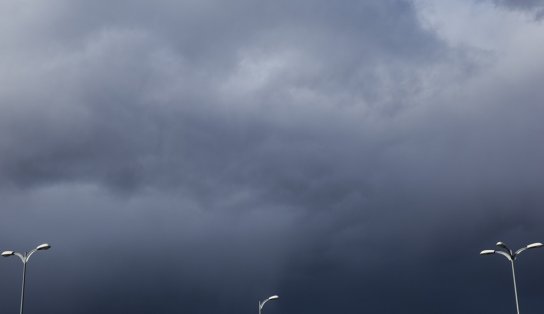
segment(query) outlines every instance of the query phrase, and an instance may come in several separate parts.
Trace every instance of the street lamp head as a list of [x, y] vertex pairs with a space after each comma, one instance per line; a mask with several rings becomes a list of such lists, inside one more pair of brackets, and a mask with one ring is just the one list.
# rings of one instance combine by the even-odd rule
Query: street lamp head
[[51, 248], [51, 246], [49, 244], [45, 243], [40, 245], [35, 249], [38, 250], [47, 250]]
[[271, 296], [267, 299], [271, 300], [275, 300], [279, 298], [279, 296], [278, 295], [275, 295]]
[[7, 257], [14, 255], [14, 251], [5, 251], [1, 253], [2, 256]]
[[484, 250], [480, 252], [480, 255], [490, 255], [495, 253], [495, 251], [493, 250]]
[[535, 243], [534, 243], [527, 245], [528, 250], [529, 249], [535, 248], [539, 248], [543, 246], [544, 246], [544, 244], [543, 244], [539, 242]]

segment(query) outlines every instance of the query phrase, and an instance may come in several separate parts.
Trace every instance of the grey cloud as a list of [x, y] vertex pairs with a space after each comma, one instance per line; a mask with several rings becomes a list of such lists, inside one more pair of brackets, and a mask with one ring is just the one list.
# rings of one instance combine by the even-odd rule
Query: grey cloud
[[[56, 246], [33, 263], [29, 310], [46, 312], [175, 312], [254, 312], [256, 300], [276, 291], [283, 298], [269, 309], [288, 313], [308, 311], [323, 313], [361, 310], [390, 313], [404, 311], [453, 313], [503, 309], [507, 304], [492, 301], [510, 298], [503, 261], [483, 260], [476, 253], [500, 239], [520, 246], [528, 239], [540, 240], [542, 172], [541, 122], [541, 70], [523, 74], [519, 80], [497, 79], [491, 61], [482, 62], [467, 47], [450, 47], [432, 31], [421, 27], [415, 7], [408, 1], [278, 2], [257, 5], [249, 1], [232, 1], [228, 6], [217, 1], [147, 2], [112, 1], [107, 4], [55, 0], [49, 7], [5, 4], [11, 13], [3, 47], [0, 95], [0, 194], [3, 200], [1, 238], [12, 247], [23, 250], [45, 239]], [[1, 287], [0, 303], [17, 307], [15, 260], [0, 268], [7, 284]], [[544, 288], [522, 275], [527, 309], [543, 305], [537, 296]], [[523, 261], [525, 275], [540, 262], [538, 255]]]
[[[224, 45], [220, 38], [232, 36], [229, 22], [214, 22], [227, 28], [201, 35], [206, 39], [184, 38], [196, 32], [167, 18], [163, 29], [157, 29], [144, 23], [139, 29], [131, 26], [140, 12], [124, 12], [116, 22], [97, 15], [81, 25], [73, 27], [84, 40], [58, 37], [58, 50], [38, 56], [23, 68], [6, 94], [14, 103], [5, 110], [6, 127], [14, 130], [7, 130], [2, 163], [11, 181], [36, 183], [49, 178], [99, 179], [121, 185], [137, 184], [163, 168], [169, 175], [184, 168], [184, 163], [194, 162], [210, 169], [215, 168], [214, 151], [232, 152], [232, 159], [241, 155], [234, 150], [259, 150], [254, 141], [266, 142], [264, 137], [276, 136], [279, 143], [302, 123], [302, 130], [310, 135], [300, 141], [320, 140], [314, 133], [317, 125], [303, 125], [314, 122], [303, 117], [311, 110], [321, 120], [337, 105], [355, 106], [355, 110], [383, 111], [388, 114], [397, 110], [408, 94], [419, 88], [420, 75], [425, 75], [422, 54], [437, 58], [440, 47], [431, 36], [419, 30], [409, 4], [404, 2], [383, 2], [379, 4], [358, 4], [351, 8], [328, 9], [329, 4], [317, 5], [312, 14], [307, 13], [304, 6], [287, 5], [270, 8], [277, 16], [264, 15], [264, 29], [244, 27], [244, 32]], [[192, 22], [198, 24], [217, 17], [216, 6], [211, 5], [202, 7], [203, 17]], [[255, 18], [246, 18], [243, 5], [234, 5], [235, 15], [244, 22], [253, 23]], [[278, 125], [292, 106], [301, 107], [286, 126]], [[67, 10], [83, 10], [93, 16], [93, 9], [60, 2]], [[205, 58], [202, 62], [185, 49], [198, 49]], [[193, 155], [209, 148], [212, 160]], [[396, 3], [402, 8], [395, 18], [388, 16]], [[385, 36], [372, 36], [374, 24], [384, 31]], [[57, 24], [68, 22], [58, 17], [52, 24], [57, 28], [67, 28]], [[183, 176], [189, 176], [195, 165], [187, 165]], [[9, 144], [24, 142], [30, 145], [15, 148]], [[33, 90], [22, 97], [21, 88]], [[395, 60], [399, 66], [388, 66], [389, 60]], [[199, 48], [200, 41], [213, 46]], [[50, 105], [40, 105], [43, 99], [49, 100]], [[404, 40], [413, 40], [412, 45], [404, 45]], [[177, 29], [179, 33], [169, 33], [169, 29]], [[215, 63], [210, 69], [208, 59]]]
[[536, 19], [539, 20], [544, 16], [544, 2], [541, 0], [527, 0], [523, 1], [507, 0], [493, 0], [497, 5], [506, 7], [512, 9], [526, 11], [533, 13]]
[[544, 4], [541, 0], [529, 0], [521, 1], [501, 0], [495, 0], [494, 2], [498, 4], [516, 8], [529, 9], [537, 8], [543, 6]]

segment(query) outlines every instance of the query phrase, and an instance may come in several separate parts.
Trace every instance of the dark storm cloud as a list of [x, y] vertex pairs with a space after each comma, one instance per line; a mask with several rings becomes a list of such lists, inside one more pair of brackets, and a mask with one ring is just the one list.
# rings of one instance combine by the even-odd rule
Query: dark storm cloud
[[[481, 260], [478, 251], [500, 239], [520, 245], [541, 239], [543, 170], [541, 87], [543, 72], [538, 62], [505, 78], [492, 51], [448, 44], [433, 29], [423, 28], [416, 7], [408, 1], [277, 1], [272, 3], [201, 1], [138, 1], [82, 2], [57, 0], [46, 5], [3, 1], [0, 69], [0, 185], [2, 198], [1, 245], [23, 250], [45, 240], [54, 244], [54, 249], [34, 257], [29, 284], [29, 311], [90, 313], [253, 312], [258, 299], [277, 292], [282, 298], [268, 310], [289, 313], [309, 311], [323, 313], [362, 310], [374, 312], [478, 313], [505, 308], [510, 295], [506, 264], [498, 259]], [[519, 274], [527, 308], [539, 308], [542, 286], [527, 276], [542, 259], [536, 254], [522, 261], [525, 275]], [[4, 280], [0, 302], [15, 312], [17, 304], [18, 263], [6, 260], [0, 270]]]
[[[428, 58], [436, 58], [439, 49], [430, 35], [419, 33], [409, 4], [402, 2], [385, 2], [377, 4], [356, 4], [337, 8], [325, 3], [310, 6], [286, 4], [256, 10], [244, 3], [228, 7], [220, 15], [216, 4], [196, 5], [202, 17], [186, 18], [186, 5], [172, 8], [182, 15], [166, 16], [156, 21], [152, 12], [140, 23], [138, 5], [113, 21], [101, 16], [101, 7], [82, 8], [63, 2], [67, 14], [81, 10], [90, 13], [81, 25], [71, 25], [68, 31], [78, 35], [53, 37], [52, 51], [30, 56], [38, 60], [24, 60], [23, 69], [12, 69], [16, 74], [7, 95], [12, 108], [24, 107], [5, 111], [6, 126], [21, 128], [7, 141], [3, 161], [9, 179], [33, 183], [51, 177], [92, 176], [107, 180], [119, 178], [121, 184], [136, 183], [142, 171], [165, 164], [160, 155], [166, 149], [166, 159], [181, 154], [191, 154], [193, 144], [211, 146], [222, 152], [238, 143], [251, 150], [252, 141], [261, 142], [271, 131], [289, 133], [276, 125], [291, 105], [296, 105], [301, 116], [310, 110], [323, 117], [339, 102], [346, 101], [346, 106], [365, 107], [372, 103], [371, 111], [395, 111], [407, 91], [419, 88], [417, 78], [413, 73]], [[53, 29], [66, 29], [61, 20], [52, 20]], [[26, 140], [40, 141], [23, 147], [11, 147]], [[42, 99], [52, 99], [53, 105], [45, 106], [37, 104]], [[292, 117], [293, 129], [305, 117]], [[382, 37], [373, 36], [374, 29], [385, 29]], [[199, 156], [195, 163], [214, 163]], [[21, 88], [34, 89], [21, 98]], [[20, 123], [19, 116], [26, 121], [33, 117], [35, 123]], [[400, 63], [398, 67], [388, 66], [389, 59]], [[172, 161], [180, 167], [187, 157]], [[207, 145], [223, 135], [220, 144]], [[323, 108], [309, 108], [309, 106], [331, 106]], [[391, 94], [385, 95], [379, 90], [387, 90]], [[402, 85], [395, 82], [399, 77]], [[392, 7], [396, 12], [390, 16]]]

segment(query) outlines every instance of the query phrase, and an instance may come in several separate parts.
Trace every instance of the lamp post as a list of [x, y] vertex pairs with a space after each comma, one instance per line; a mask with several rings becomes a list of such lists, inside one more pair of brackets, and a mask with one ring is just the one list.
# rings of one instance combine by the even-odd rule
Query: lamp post
[[484, 250], [480, 252], [480, 255], [487, 255], [498, 254], [502, 255], [508, 259], [511, 263], [512, 272], [515, 297], [516, 304], [517, 314], [520, 314], [518, 296], [516, 284], [516, 279], [515, 275], [514, 262], [519, 255], [524, 251], [528, 249], [538, 248], [543, 246], [543, 244], [539, 242], [533, 243], [519, 249], [515, 252], [508, 248], [506, 244], [502, 242], [496, 242], [496, 246], [500, 248], [499, 250]]
[[26, 270], [27, 266], [26, 266], [31, 256], [37, 251], [50, 249], [51, 247], [49, 244], [45, 243], [38, 246], [34, 249], [28, 252], [24, 252], [23, 254], [17, 252], [11, 251], [5, 251], [1, 253], [2, 256], [7, 257], [12, 256], [14, 255], [19, 257], [23, 263], [23, 272], [21, 292], [20, 314], [23, 314], [24, 300], [25, 284]]
[[276, 300], [280, 297], [277, 295], [273, 295], [261, 302], [260, 300], [258, 305], [259, 313], [260, 314], [261, 314], [262, 308], [264, 307], [265, 303], [271, 300]]

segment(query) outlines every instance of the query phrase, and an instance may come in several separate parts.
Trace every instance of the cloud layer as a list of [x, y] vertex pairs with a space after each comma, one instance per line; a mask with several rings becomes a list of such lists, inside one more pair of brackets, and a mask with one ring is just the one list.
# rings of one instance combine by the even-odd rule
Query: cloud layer
[[[256, 301], [276, 292], [282, 299], [267, 305], [267, 311], [289, 313], [309, 311], [322, 313], [364, 311], [374, 312], [479, 313], [514, 306], [508, 265], [498, 258], [481, 258], [477, 253], [500, 240], [519, 246], [542, 239], [541, 224], [544, 149], [541, 144], [544, 93], [540, 86], [544, 73], [541, 56], [544, 39], [541, 24], [487, 2], [379, 1], [280, 1], [264, 4], [241, 0], [225, 3], [218, 1], [111, 1], [107, 4], [57, 0], [42, 4], [23, 1], [0, 3], [0, 70], [0, 195], [3, 201], [0, 234], [4, 248], [24, 249], [49, 240], [54, 249], [32, 257], [28, 286], [28, 311], [79, 313], [256, 312]], [[544, 305], [538, 296], [544, 292], [538, 267], [542, 252], [527, 252], [519, 262], [519, 287], [522, 292], [522, 308], [535, 309]], [[17, 311], [19, 277], [17, 260], [4, 260], [0, 272], [4, 279], [0, 301], [8, 311]], [[527, 9], [540, 10], [539, 3], [527, 4]], [[513, 3], [501, 1], [502, 8], [513, 8]]]

